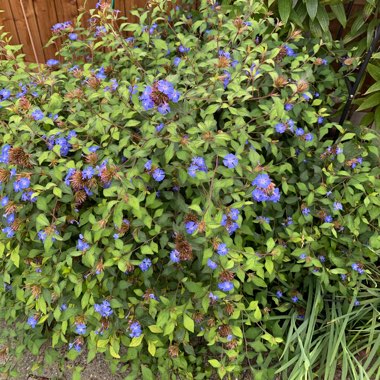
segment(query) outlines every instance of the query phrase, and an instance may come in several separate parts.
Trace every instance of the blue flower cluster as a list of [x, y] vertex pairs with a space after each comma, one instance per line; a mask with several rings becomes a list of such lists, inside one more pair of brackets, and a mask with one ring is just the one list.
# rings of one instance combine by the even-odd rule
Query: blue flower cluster
[[76, 323], [76, 330], [75, 330], [78, 335], [82, 335], [86, 334], [86, 331], [87, 327], [85, 323]]
[[197, 222], [193, 221], [187, 221], [185, 224], [186, 232], [189, 234], [193, 234], [198, 228], [199, 224]]
[[163, 169], [159, 168], [153, 168], [152, 165], [152, 161], [150, 160], [148, 160], [144, 166], [144, 167], [147, 171], [153, 178], [155, 181], [160, 182], [164, 180], [165, 176], [165, 172]]
[[83, 235], [81, 234], [80, 233], [76, 248], [80, 251], [84, 252], [88, 250], [90, 247], [90, 246], [84, 239]]
[[58, 23], [52, 26], [51, 31], [52, 29], [53, 33], [57, 33], [65, 30], [72, 27], [72, 22], [70, 21], [64, 21], [66, 22]]
[[192, 160], [191, 164], [188, 169], [188, 173], [191, 177], [195, 177], [197, 172], [200, 171], [207, 172], [207, 167], [205, 163], [204, 158], [200, 157], [194, 157]]
[[10, 98], [11, 94], [11, 93], [12, 92], [7, 89], [4, 88], [0, 90], [0, 101], [4, 101]]
[[129, 327], [130, 331], [131, 331], [129, 335], [132, 338], [136, 338], [140, 337], [142, 333], [142, 329], [140, 323], [136, 321], [132, 323], [131, 323]]
[[171, 110], [169, 105], [169, 101], [172, 101], [173, 103], [177, 103], [180, 97], [180, 93], [174, 89], [173, 84], [165, 80], [159, 80], [152, 85], [154, 86], [146, 86], [140, 98], [143, 108], [147, 110], [157, 107], [158, 112], [162, 114], [167, 114]]
[[107, 300], [105, 300], [100, 304], [95, 304], [93, 309], [103, 317], [107, 317], [107, 318], [113, 314], [113, 311], [110, 304]]
[[238, 218], [240, 213], [238, 209], [234, 208], [233, 208], [227, 213], [229, 214], [223, 214], [221, 222], [221, 226], [224, 226], [229, 234], [232, 235], [239, 227], [238, 223], [235, 222], [239, 219]]
[[139, 266], [141, 270], [141, 271], [145, 272], [146, 271], [151, 267], [152, 263], [150, 259], [148, 258], [144, 258], [146, 259], [143, 259], [141, 263], [140, 262]]
[[227, 292], [233, 290], [234, 286], [232, 282], [228, 281], [224, 281], [219, 283], [218, 284], [218, 288], [223, 291]]
[[60, 147], [59, 151], [62, 157], [63, 157], [67, 156], [69, 152], [72, 147], [69, 141], [73, 138], [77, 136], [76, 132], [74, 131], [70, 131], [65, 138], [62, 134], [61, 132], [49, 137], [43, 136], [41, 137], [46, 140], [46, 143], [49, 150], [52, 150], [55, 146], [59, 146]]
[[238, 164], [238, 159], [235, 155], [230, 153], [231, 154], [228, 154], [224, 157], [223, 162], [224, 166], [231, 169], [236, 167]]
[[38, 322], [38, 318], [36, 316], [32, 316], [28, 318], [27, 323], [31, 328], [35, 328]]
[[252, 181], [252, 185], [256, 187], [252, 192], [252, 196], [255, 201], [260, 202], [267, 201], [276, 203], [280, 200], [280, 196], [279, 189], [275, 187], [270, 178], [268, 174], [264, 173], [261, 173]]

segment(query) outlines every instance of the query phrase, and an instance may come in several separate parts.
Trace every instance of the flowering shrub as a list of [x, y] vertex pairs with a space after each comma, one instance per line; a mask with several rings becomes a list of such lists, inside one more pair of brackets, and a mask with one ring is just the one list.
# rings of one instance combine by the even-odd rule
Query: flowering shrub
[[[181, 378], [210, 378], [211, 373], [240, 375], [248, 366], [257, 375], [273, 376], [276, 361], [264, 374], [263, 368], [280, 357], [286, 316], [295, 315], [302, 321], [307, 301], [305, 278], [316, 277], [325, 291], [337, 293], [349, 303], [358, 284], [372, 276], [379, 247], [378, 226], [380, 213], [377, 147], [370, 145], [376, 134], [352, 125], [339, 126], [330, 119], [345, 91], [344, 80], [332, 70], [327, 45], [304, 39], [299, 31], [282, 27], [260, 2], [240, 0], [232, 7], [202, 0], [199, 10], [169, 9], [165, 1], [156, 1], [148, 11], [137, 13], [140, 23], [116, 23], [117, 13], [101, 2], [85, 28], [69, 23], [54, 25], [52, 41], [61, 40], [60, 60], [50, 60], [44, 68], [28, 67], [14, 53], [14, 47], [2, 44], [7, 61], [1, 61], [0, 91], [0, 171], [1, 193], [0, 276], [4, 287], [0, 294], [2, 314], [7, 321], [21, 321], [26, 346], [37, 355], [41, 344], [48, 339], [54, 347], [66, 347], [71, 359], [87, 348], [89, 362], [98, 351], [128, 364], [129, 378], [152, 378], [157, 370], [164, 379], [175, 373]], [[335, 129], [339, 136], [335, 142], [328, 135]]]

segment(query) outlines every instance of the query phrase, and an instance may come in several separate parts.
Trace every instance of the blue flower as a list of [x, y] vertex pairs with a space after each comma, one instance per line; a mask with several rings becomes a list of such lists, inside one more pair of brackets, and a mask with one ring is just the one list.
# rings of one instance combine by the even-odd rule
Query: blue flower
[[286, 126], [286, 125], [282, 123], [279, 123], [275, 125], [275, 129], [277, 133], [281, 133], [281, 134], [285, 132], [287, 127]]
[[170, 252], [170, 260], [175, 263], [181, 262], [180, 261], [179, 252], [175, 249]]
[[281, 298], [283, 295], [282, 291], [280, 290], [279, 289], [276, 293], [276, 297], [279, 298]]
[[9, 197], [5, 196], [1, 199], [0, 204], [3, 208], [4, 207], [8, 204], [9, 201]]
[[11, 95], [11, 91], [10, 91], [6, 89], [1, 89], [0, 92], [0, 101], [8, 100]]
[[76, 330], [75, 330], [78, 335], [83, 335], [87, 332], [86, 331], [87, 326], [83, 323], [80, 323], [76, 324]]
[[218, 288], [223, 291], [227, 292], [232, 290], [234, 287], [233, 283], [229, 281], [223, 281], [225, 282], [221, 282], [218, 284]]
[[95, 304], [93, 309], [103, 317], [108, 317], [112, 315], [113, 313], [113, 311], [110, 304], [107, 300], [105, 300], [100, 304]]
[[324, 118], [320, 116], [319, 115], [317, 122], [318, 124], [322, 124], [324, 122]]
[[231, 74], [226, 70], [224, 70], [223, 75], [224, 73], [223, 77], [223, 81], [224, 87], [226, 89], [231, 79]]
[[212, 302], [216, 302], [218, 300], [218, 296], [214, 295], [211, 291], [209, 294], [210, 301]]
[[149, 258], [145, 258], [139, 265], [140, 269], [144, 272], [148, 270], [151, 267], [152, 263], [150, 259]]
[[310, 209], [306, 207], [305, 206], [302, 210], [302, 214], [305, 216], [308, 216], [310, 213]]
[[190, 48], [188, 48], [182, 45], [180, 45], [178, 49], [180, 51], [178, 52], [185, 53], [186, 53], [190, 51]]
[[86, 242], [83, 239], [83, 235], [81, 234], [80, 233], [79, 238], [77, 244], [77, 246], [76, 246], [78, 250], [83, 252], [89, 249], [90, 247], [90, 245]]
[[73, 41], [77, 40], [78, 39], [78, 35], [75, 33], [69, 33], [68, 36], [69, 39]]
[[287, 45], [283, 46], [285, 47], [286, 53], [288, 56], [292, 57], [296, 56], [296, 55], [293, 49], [291, 48]]
[[90, 166], [88, 167], [82, 171], [82, 178], [85, 179], [90, 179], [94, 176], [95, 172], [93, 167]]
[[28, 318], [27, 323], [31, 328], [35, 328], [38, 322], [38, 319], [34, 316], [32, 316]]
[[70, 181], [72, 176], [75, 172], [76, 170], [73, 168], [69, 168], [69, 169], [66, 176], [64, 180], [64, 183], [68, 186], [70, 186]]
[[95, 153], [99, 148], [99, 146], [95, 146], [97, 145], [93, 146], [92, 146], [88, 148], [91, 153]]
[[180, 64], [181, 60], [181, 58], [179, 57], [175, 57], [173, 61], [173, 63], [176, 67], [177, 66]]
[[322, 263], [326, 261], [326, 260], [325, 256], [321, 255], [317, 257], [319, 258], [317, 259], [321, 260], [319, 261], [322, 262]]
[[299, 258], [302, 260], [305, 260], [307, 256], [305, 253], [302, 253]]
[[334, 202], [333, 205], [334, 210], [336, 211], [343, 210], [343, 207], [341, 203], [339, 202]]
[[264, 173], [257, 175], [257, 177], [252, 181], [252, 185], [262, 189], [267, 189], [271, 184], [272, 183], [270, 178], [268, 174]]
[[353, 263], [351, 266], [353, 270], [359, 273], [359, 274], [363, 274], [364, 273], [364, 269], [358, 264], [357, 263]]
[[38, 121], [44, 118], [44, 114], [43, 113], [40, 109], [36, 109], [31, 113], [33, 114], [31, 114], [34, 120], [37, 121]]
[[210, 269], [214, 270], [218, 267], [217, 263], [216, 263], [210, 259], [208, 259], [207, 264], [207, 265]]
[[296, 136], [303, 136], [305, 133], [304, 129], [300, 128], [297, 128], [295, 132]]
[[158, 168], [154, 170], [152, 176], [153, 177], [155, 181], [159, 182], [163, 181], [165, 177], [165, 173], [163, 169]]
[[157, 131], [158, 133], [162, 131], [161, 130], [164, 128], [164, 124], [162, 123], [158, 125], [157, 125], [155, 129], [156, 129], [156, 133]]
[[269, 200], [269, 198], [267, 194], [261, 188], [257, 188], [252, 191], [252, 196], [253, 200], [258, 201], [256, 202], [261, 202]]
[[30, 179], [25, 177], [21, 177], [23, 178], [20, 178], [18, 182], [19, 182], [21, 189], [25, 189], [29, 187], [30, 185]]
[[60, 307], [60, 309], [61, 311], [65, 311], [67, 309], [67, 305], [63, 303]]
[[224, 256], [228, 254], [229, 251], [226, 245], [227, 244], [222, 243], [220, 244], [219, 244], [217, 248], [217, 252], [220, 256]]
[[6, 227], [2, 229], [2, 232], [6, 234], [8, 238], [12, 238], [15, 234], [15, 231], [10, 227]]
[[142, 333], [142, 329], [140, 323], [136, 321], [131, 324], [129, 328], [130, 328], [131, 332], [129, 335], [132, 338], [138, 338]]
[[324, 219], [324, 222], [329, 223], [331, 223], [333, 220], [332, 216], [328, 215], [326, 215]]
[[50, 67], [51, 67], [55, 66], [59, 64], [59, 61], [55, 59], [49, 59], [48, 61], [47, 59], [46, 65]]
[[115, 240], [119, 238], [119, 234], [117, 233], [116, 232], [113, 236], [113, 237]]
[[149, 171], [150, 169], [151, 171], [152, 166], [152, 162], [153, 161], [149, 160], [145, 163], [144, 168]]
[[238, 164], [238, 160], [236, 156], [235, 155], [230, 153], [231, 154], [228, 154], [224, 157], [223, 162], [224, 166], [231, 169], [231, 168], [235, 168]]
[[185, 223], [185, 227], [188, 234], [193, 234], [198, 228], [198, 223], [197, 223], [193, 221], [189, 221]]
[[298, 298], [297, 296], [293, 296], [291, 299], [293, 303], [297, 303], [299, 299]]
[[308, 133], [304, 136], [305, 140], [306, 141], [311, 142], [313, 139], [313, 135], [310, 133]]
[[165, 102], [161, 104], [157, 107], [157, 109], [160, 113], [164, 115], [170, 112], [171, 111], [170, 107], [168, 103]]
[[285, 109], [287, 111], [289, 111], [293, 109], [294, 105], [289, 103], [285, 104], [284, 110]]

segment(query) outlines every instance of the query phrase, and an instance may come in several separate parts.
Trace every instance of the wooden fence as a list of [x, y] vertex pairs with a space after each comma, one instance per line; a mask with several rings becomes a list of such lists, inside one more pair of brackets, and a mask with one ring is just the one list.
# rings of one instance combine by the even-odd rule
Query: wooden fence
[[[24, 52], [27, 61], [36, 61], [43, 63], [55, 56], [55, 50], [54, 46], [44, 48], [51, 36], [51, 26], [59, 22], [68, 21], [74, 19], [78, 14], [80, 9], [86, 8], [87, 10], [95, 7], [98, 0], [0, 0], [0, 27], [3, 26], [3, 31], [9, 32], [12, 37], [11, 43], [17, 45], [22, 43]], [[115, 0], [115, 9], [120, 10], [122, 15], [128, 15], [129, 10], [140, 7], [145, 7], [146, 0]], [[36, 58], [33, 51], [33, 49], [36, 53]]]

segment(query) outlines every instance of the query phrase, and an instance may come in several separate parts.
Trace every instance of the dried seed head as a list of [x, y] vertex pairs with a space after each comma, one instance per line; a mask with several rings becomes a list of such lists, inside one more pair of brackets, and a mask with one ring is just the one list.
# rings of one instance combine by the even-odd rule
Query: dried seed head
[[305, 80], [302, 79], [297, 82], [297, 92], [302, 92], [300, 93], [307, 91], [309, 88], [309, 83]]
[[32, 166], [30, 163], [30, 155], [25, 152], [22, 147], [14, 147], [9, 150], [9, 161], [11, 164], [18, 165], [22, 167], [31, 168]]
[[193, 314], [193, 318], [196, 323], [201, 323], [203, 321], [204, 317], [204, 315], [202, 313], [198, 312], [197, 312]]
[[173, 358], [177, 358], [179, 355], [179, 347], [176, 345], [170, 345], [168, 349], [169, 355], [169, 356]]
[[230, 271], [226, 270], [225, 270], [221, 272], [220, 276], [219, 276], [221, 281], [232, 281], [234, 278], [234, 273]]
[[231, 335], [232, 331], [230, 326], [226, 324], [224, 324], [220, 326], [218, 331], [220, 336], [223, 337], [228, 337], [226, 336]]
[[288, 79], [287, 81], [286, 77], [280, 75], [280, 76], [277, 77], [274, 82], [275, 87], [283, 87], [287, 85], [288, 83]]
[[21, 97], [19, 100], [19, 104], [20, 108], [26, 111], [30, 109], [31, 107], [31, 105], [29, 101], [26, 97]]
[[211, 318], [207, 320], [207, 326], [210, 327], [214, 327], [215, 325], [215, 319]]
[[7, 183], [8, 179], [9, 181], [10, 176], [10, 172], [9, 170], [0, 168], [0, 183]]
[[93, 166], [95, 166], [97, 164], [98, 160], [98, 156], [96, 152], [94, 152], [87, 155], [85, 159], [86, 163], [91, 164]]
[[83, 190], [78, 190], [74, 195], [74, 200], [76, 205], [78, 206], [84, 203], [87, 198], [87, 195], [85, 191]]
[[219, 56], [219, 58], [218, 62], [217, 67], [221, 68], [225, 68], [229, 67], [230, 63], [230, 60], [226, 57], [222, 55], [223, 56]]
[[83, 176], [82, 178], [82, 173], [80, 170], [76, 170], [72, 176], [71, 175], [70, 181], [72, 188], [76, 191], [83, 189], [84, 183]]
[[234, 310], [234, 305], [229, 303], [227, 304], [226, 304], [225, 308], [226, 314], [230, 316], [231, 315], [233, 314]]

